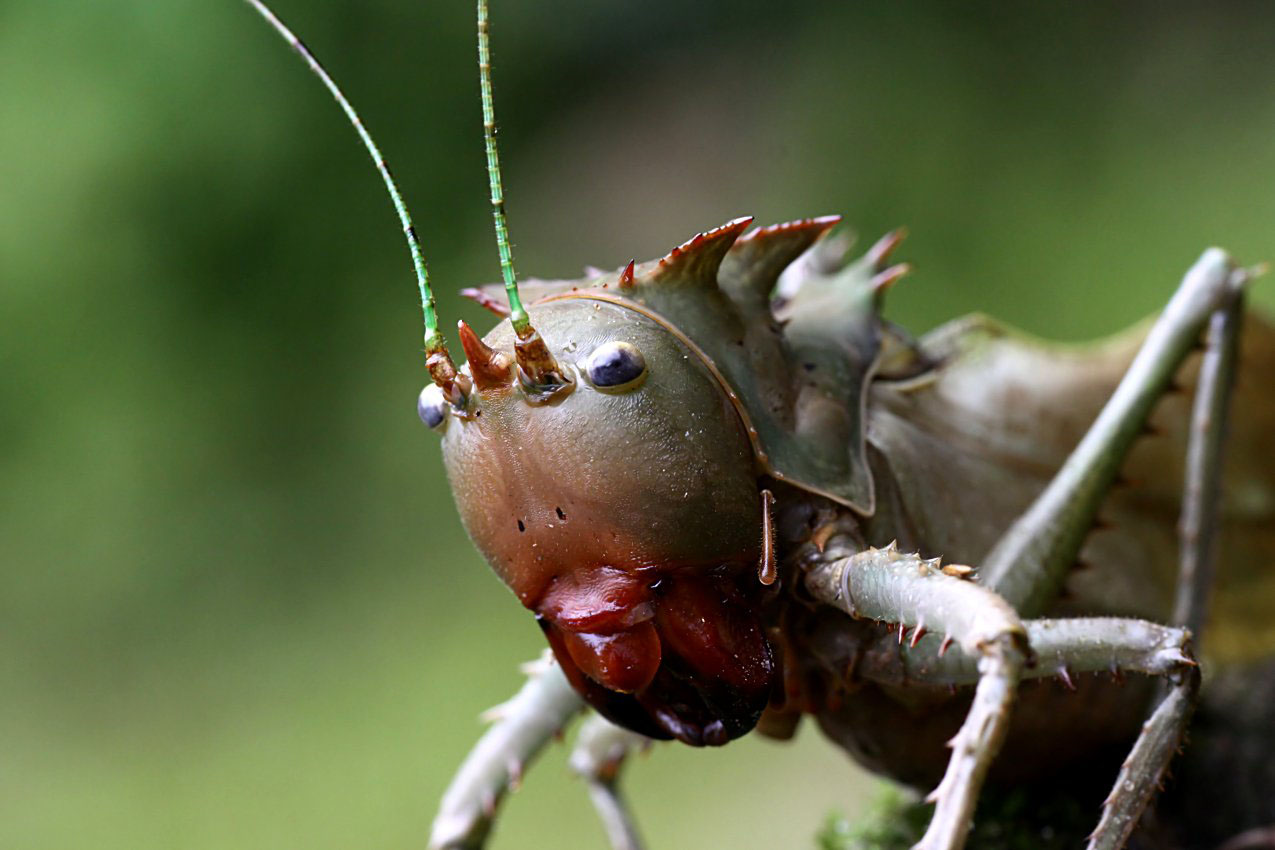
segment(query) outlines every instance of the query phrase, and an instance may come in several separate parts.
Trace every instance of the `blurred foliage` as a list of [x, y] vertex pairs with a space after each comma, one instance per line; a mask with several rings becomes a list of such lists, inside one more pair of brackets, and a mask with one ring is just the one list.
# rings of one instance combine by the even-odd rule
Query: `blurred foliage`
[[[423, 374], [412, 277], [395, 221], [370, 164], [324, 91], [243, 3], [6, 0], [0, 10], [0, 672], [0, 848], [420, 847], [447, 776], [479, 731], [476, 714], [517, 687], [516, 662], [539, 651], [539, 633], [466, 542], [446, 491], [434, 439], [412, 413]], [[745, 212], [767, 221], [839, 211], [866, 239], [902, 223], [915, 234], [901, 252], [919, 271], [891, 293], [891, 316], [918, 330], [978, 308], [1050, 337], [1077, 338], [1110, 332], [1159, 306], [1202, 247], [1218, 242], [1248, 262], [1275, 257], [1274, 7], [1263, 5], [889, 4], [544, 0], [494, 5], [496, 82], [512, 226], [522, 272], [553, 276], [655, 256], [696, 232]], [[279, 11], [333, 69], [394, 164], [427, 245], [445, 320], [489, 321], [454, 290], [497, 277], [483, 173], [470, 3], [278, 0]], [[793, 747], [750, 740], [711, 754], [664, 746], [633, 769], [632, 796], [653, 846], [802, 846], [834, 804], [854, 816], [871, 784], [808, 728]], [[555, 752], [512, 802], [495, 846], [597, 846], [601, 836]]]

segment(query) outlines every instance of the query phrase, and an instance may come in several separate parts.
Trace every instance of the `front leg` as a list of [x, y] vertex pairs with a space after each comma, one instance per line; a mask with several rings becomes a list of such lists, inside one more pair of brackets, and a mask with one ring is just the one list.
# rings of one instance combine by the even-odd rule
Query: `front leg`
[[[1089, 850], [1116, 850], [1124, 845], [1165, 774], [1190, 719], [1200, 681], [1199, 669], [1190, 652], [1191, 633], [1186, 629], [1133, 619], [1105, 618], [1033, 619], [1023, 623], [1038, 662], [1025, 672], [1026, 679], [1058, 675], [1069, 681], [1072, 674], [1104, 672], [1133, 672], [1162, 677], [1170, 685], [1154, 712], [1147, 719], [1104, 804], [1101, 818], [1090, 838]], [[859, 671], [867, 678], [898, 679], [931, 684], [965, 685], [983, 681], [979, 675], [980, 658], [969, 654], [963, 647], [942, 655], [931, 642], [888, 662], [889, 652], [865, 652], [870, 664]]]
[[898, 552], [893, 546], [861, 552], [822, 563], [809, 571], [805, 584], [816, 599], [855, 616], [904, 624], [932, 637], [900, 650], [891, 636], [864, 652], [856, 673], [873, 681], [977, 686], [966, 720], [950, 744], [953, 750], [944, 778], [927, 799], [938, 803], [929, 827], [916, 847], [926, 850], [952, 850], [964, 844], [983, 779], [1004, 738], [1019, 679], [1092, 672], [1136, 672], [1164, 677], [1172, 686], [1144, 727], [1122, 769], [1089, 844], [1089, 850], [1112, 850], [1122, 847], [1166, 770], [1189, 719], [1199, 684], [1198, 668], [1189, 651], [1190, 633], [1185, 629], [1120, 618], [1086, 618], [1020, 621], [1003, 599], [967, 580], [944, 574], [936, 561]]
[[559, 736], [585, 705], [547, 652], [540, 660], [526, 666], [528, 681], [513, 698], [484, 714], [493, 723], [468, 755], [444, 794], [432, 826], [429, 847], [433, 850], [476, 850], [483, 847], [493, 824], [498, 804], [505, 793], [516, 787], [527, 764], [534, 759], [549, 741]]
[[943, 636], [943, 647], [951, 640], [960, 645], [968, 657], [977, 660], [977, 684], [971, 709], [957, 734], [949, 743], [953, 751], [943, 778], [928, 798], [937, 805], [927, 831], [917, 846], [920, 850], [957, 850], [964, 845], [983, 780], [1003, 741], [1020, 677], [1030, 652], [1026, 630], [1013, 609], [997, 595], [965, 579], [943, 573], [937, 562], [898, 552], [894, 546], [836, 557], [854, 542], [847, 536], [832, 538], [824, 550], [829, 559], [811, 569], [806, 578], [806, 587], [818, 601], [838, 608], [855, 617], [902, 624]]
[[[480, 850], [485, 846], [496, 817], [498, 805], [506, 793], [517, 789], [527, 766], [551, 740], [562, 737], [568, 724], [583, 710], [585, 704], [566, 679], [556, 661], [546, 652], [540, 659], [524, 666], [528, 680], [514, 697], [483, 714], [492, 725], [472, 749], [443, 796], [431, 830], [429, 850]], [[589, 794], [613, 850], [641, 850], [642, 844], [637, 828], [618, 788], [618, 776], [624, 760], [632, 749], [649, 745], [649, 739], [619, 727], [594, 714], [582, 725], [569, 761], [571, 768], [585, 780]]]
[[650, 739], [616, 725], [599, 715], [593, 713], [582, 725], [568, 763], [571, 769], [585, 781], [591, 801], [602, 823], [612, 850], [642, 850], [643, 844], [634, 819], [619, 789], [619, 776], [625, 760], [633, 749], [644, 749], [652, 743]]

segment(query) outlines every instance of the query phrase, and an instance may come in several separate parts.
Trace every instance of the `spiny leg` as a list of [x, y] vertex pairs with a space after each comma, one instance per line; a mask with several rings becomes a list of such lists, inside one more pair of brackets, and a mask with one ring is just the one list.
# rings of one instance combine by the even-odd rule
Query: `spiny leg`
[[[1244, 299], [1241, 289], [1212, 315], [1194, 402], [1186, 466], [1182, 514], [1180, 521], [1180, 565], [1173, 619], [1190, 636], [1199, 633], [1205, 614], [1215, 555], [1214, 538], [1219, 519], [1219, 486], [1228, 409], [1234, 383]], [[1169, 674], [1170, 686], [1144, 726], [1103, 805], [1102, 817], [1090, 840], [1089, 850], [1114, 850], [1123, 846], [1136, 826], [1183, 739], [1199, 686], [1198, 669]], [[1233, 276], [1242, 283], [1248, 279], [1242, 271]]]
[[[1045, 607], [1055, 596], [1129, 448], [1207, 322], [1213, 327], [1203, 365], [1193, 421], [1182, 526], [1182, 568], [1175, 614], [1196, 626], [1202, 619], [1211, 564], [1212, 533], [1217, 521], [1217, 490], [1226, 408], [1233, 380], [1244, 287], [1250, 277], [1213, 248], [1196, 263], [1153, 328], [1123, 380], [1083, 440], [1033, 505], [1015, 522], [985, 559], [979, 578], [984, 585], [1000, 593], [1021, 612], [1034, 613]], [[1133, 831], [1179, 744], [1191, 714], [1199, 681], [1198, 670], [1181, 668], [1166, 674], [1171, 685], [1141, 732], [1103, 808], [1103, 816], [1091, 839], [1091, 850], [1121, 847]], [[1191, 632], [1182, 630], [1184, 645]]]
[[1196, 648], [1198, 652], [1216, 553], [1214, 541], [1220, 507], [1219, 496], [1223, 448], [1227, 427], [1228, 410], [1235, 378], [1244, 305], [1242, 292], [1225, 308], [1214, 313], [1210, 321], [1206, 350], [1202, 359], [1192, 413], [1186, 468], [1182, 512], [1179, 526], [1180, 540], [1180, 567], [1172, 622], [1187, 628], [1196, 636]]
[[483, 847], [493, 824], [497, 805], [506, 792], [517, 787], [525, 767], [550, 740], [561, 735], [564, 728], [583, 708], [583, 703], [547, 652], [539, 661], [527, 665], [528, 680], [514, 697], [486, 713], [493, 723], [468, 755], [444, 794], [432, 828], [429, 847], [433, 850], [476, 850]]
[[[1037, 613], [1054, 597], [1117, 471], [1152, 408], [1208, 322], [1209, 332], [1193, 411], [1180, 530], [1180, 570], [1173, 621], [1196, 631], [1202, 623], [1212, 574], [1213, 539], [1218, 519], [1218, 490], [1226, 415], [1234, 378], [1247, 272], [1236, 268], [1222, 252], [1210, 248], [1190, 270], [1098, 419], [1041, 496], [1001, 539], [985, 561], [979, 579], [1006, 596], [1022, 613]], [[1170, 685], [1142, 730], [1103, 807], [1101, 819], [1091, 839], [1090, 850], [1122, 847], [1138, 823], [1184, 734], [1198, 688], [1198, 671], [1170, 673]]]
[[[1090, 837], [1089, 850], [1113, 850], [1123, 847], [1165, 774], [1190, 719], [1200, 681], [1198, 667], [1190, 655], [1191, 632], [1184, 628], [1122, 618], [1077, 618], [1054, 620], [1045, 619], [1024, 621], [1028, 638], [1037, 656], [1037, 665], [1023, 672], [1025, 677], [1041, 677], [1091, 672], [1134, 672], [1163, 677], [1171, 686], [1144, 725], [1104, 804], [1101, 820]], [[902, 674], [912, 681], [956, 685], [980, 681], [976, 668], [981, 659], [969, 655], [964, 648], [942, 655], [931, 641], [904, 654]], [[885, 669], [862, 668], [859, 673], [867, 677], [901, 675], [897, 669]], [[869, 652], [865, 657], [880, 659], [885, 654]]]
[[[1076, 673], [1129, 672], [1168, 677], [1182, 669], [1196, 667], [1189, 647], [1192, 637], [1189, 630], [1138, 619], [1113, 617], [1079, 617], [1075, 618], [1025, 620], [1022, 624], [1034, 656], [1034, 664], [1023, 671], [1022, 679], [1036, 679], [1057, 676], [1064, 680]], [[949, 652], [934, 634], [899, 652], [894, 637], [882, 638], [880, 645], [865, 652], [855, 671], [867, 679], [884, 682], [906, 681], [942, 685], [969, 685], [978, 682], [979, 655], [969, 653], [964, 645], [954, 645]], [[896, 652], [886, 652], [892, 646]]]
[[1124, 459], [1156, 403], [1171, 384], [1174, 374], [1196, 344], [1210, 315], [1234, 303], [1248, 279], [1248, 273], [1235, 267], [1223, 251], [1209, 248], [1192, 267], [1154, 325], [1121, 382], [1075, 450], [1036, 500], [1010, 527], [979, 566], [979, 583], [1003, 596], [1022, 616], [1039, 616], [1057, 596], [1063, 582]]
[[1123, 847], [1134, 830], [1167, 772], [1168, 766], [1183, 740], [1187, 726], [1194, 709], [1200, 681], [1198, 667], [1169, 674], [1172, 686], [1143, 726], [1133, 747], [1123, 763], [1114, 785], [1103, 803], [1101, 819], [1089, 839], [1088, 850], [1116, 850]]
[[962, 726], [949, 744], [953, 751], [942, 780], [928, 798], [936, 803], [935, 814], [917, 847], [926, 850], [957, 850], [964, 845], [983, 780], [1003, 741], [1020, 678], [1030, 651], [1025, 629], [1013, 609], [997, 595], [962, 578], [944, 574], [937, 562], [898, 552], [893, 546], [837, 557], [853, 541], [840, 535], [829, 540], [823, 552], [828, 559], [812, 568], [806, 576], [806, 587], [818, 601], [841, 609], [852, 616], [899, 623], [944, 635], [959, 644], [976, 663], [977, 683], [972, 705]]
[[603, 824], [611, 847], [615, 850], [642, 850], [643, 845], [634, 819], [619, 789], [619, 775], [625, 760], [632, 750], [649, 746], [650, 739], [615, 725], [599, 715], [593, 714], [582, 724], [575, 746], [569, 759], [569, 766], [586, 781], [591, 801]]

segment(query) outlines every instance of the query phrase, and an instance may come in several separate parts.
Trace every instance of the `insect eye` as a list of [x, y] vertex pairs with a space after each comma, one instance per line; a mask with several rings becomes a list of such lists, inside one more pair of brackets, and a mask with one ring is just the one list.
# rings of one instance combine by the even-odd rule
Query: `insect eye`
[[434, 384], [430, 384], [421, 391], [418, 398], [418, 414], [423, 423], [433, 429], [439, 428], [446, 419], [448, 411], [448, 405], [442, 394], [442, 390]]
[[645, 376], [647, 369], [645, 359], [639, 350], [629, 343], [616, 341], [604, 344], [595, 349], [587, 358], [584, 367], [590, 381], [596, 387], [610, 389], [627, 388]]

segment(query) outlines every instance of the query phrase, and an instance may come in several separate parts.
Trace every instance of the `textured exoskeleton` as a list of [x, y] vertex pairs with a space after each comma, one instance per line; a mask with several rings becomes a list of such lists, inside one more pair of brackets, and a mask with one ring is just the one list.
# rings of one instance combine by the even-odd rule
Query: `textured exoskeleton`
[[[580, 363], [607, 341], [634, 342], [646, 357], [649, 377], [628, 392], [598, 392], [585, 378], [573, 392], [543, 410], [523, 397], [511, 375], [498, 392], [482, 391], [478, 409], [445, 425], [442, 445], [465, 526], [497, 571], [551, 632], [617, 634], [616, 623], [649, 622], [667, 588], [695, 574], [729, 575], [731, 590], [754, 609], [735, 616], [750, 620], [784, 586], [767, 591], [757, 580], [763, 514], [761, 490], [778, 493], [779, 561], [833, 512], [853, 519], [867, 545], [887, 544], [960, 563], [978, 564], [1013, 518], [1022, 512], [1074, 447], [1133, 359], [1145, 327], [1093, 346], [1049, 344], [1028, 338], [979, 315], [955, 321], [914, 343], [880, 321], [880, 295], [898, 272], [882, 266], [894, 236], [843, 269], [832, 250], [813, 250], [791, 271], [786, 296], [770, 301], [781, 273], [837, 221], [824, 217], [746, 231], [747, 218], [699, 235], [660, 260], [584, 280], [524, 283], [537, 325], [565, 363]], [[1068, 600], [1049, 607], [1050, 613], [1125, 615], [1167, 620], [1175, 571], [1173, 539], [1188, 415], [1171, 397], [1155, 420], [1168, 439], [1146, 440], [1123, 469], [1140, 486], [1112, 497], [1103, 519], [1120, 530], [1095, 532], [1085, 546], [1084, 568], [1068, 578]], [[1225, 561], [1253, 565], [1275, 562], [1275, 530], [1269, 524], [1275, 465], [1262, 443], [1275, 426], [1275, 403], [1246, 386], [1230, 448], [1234, 503], [1228, 510]], [[1244, 569], [1218, 601], [1229, 634], [1217, 636], [1218, 646], [1266, 648], [1272, 645], [1259, 612], [1242, 610], [1255, 582], [1275, 585], [1275, 573]], [[1275, 334], [1263, 320], [1248, 318], [1245, 370], [1275, 369]], [[487, 346], [512, 353], [513, 331], [504, 323], [487, 335]], [[569, 668], [586, 655], [551, 638], [560, 661]], [[750, 651], [736, 663], [769, 670], [766, 653]], [[474, 291], [474, 298], [502, 313], [494, 292]], [[616, 696], [589, 698], [605, 714]], [[489, 356], [468, 343], [470, 359]], [[595, 643], [603, 659], [612, 646]]]
[[[523, 391], [512, 363], [514, 333], [501, 323], [482, 342], [466, 328], [461, 335], [471, 364], [501, 363], [495, 372], [473, 366], [476, 391], [469, 410], [449, 409], [442, 424], [444, 456], [463, 520], [483, 554], [539, 620], [568, 679], [589, 704], [611, 720], [651, 737], [718, 745], [751, 729], [764, 712], [762, 731], [782, 736], [810, 712], [829, 736], [873, 769], [923, 788], [939, 780], [972, 695], [949, 680], [927, 682], [909, 653], [942, 654], [958, 629], [898, 618], [885, 623], [813, 603], [802, 578], [834, 540], [845, 552], [900, 551], [976, 567], [1058, 471], [1117, 386], [1147, 336], [1147, 325], [1091, 346], [1038, 342], [979, 315], [957, 320], [915, 341], [879, 318], [882, 295], [905, 268], [886, 264], [899, 238], [892, 234], [848, 265], [836, 240], [820, 240], [837, 219], [819, 218], [751, 230], [745, 218], [701, 234], [659, 260], [571, 281], [527, 281], [534, 323], [576, 381], [570, 391], [543, 403]], [[1119, 468], [1129, 484], [1108, 495], [1064, 585], [1018, 602], [1021, 616], [1171, 618], [1176, 567], [1174, 534], [1190, 418], [1185, 391], [1161, 401], [1145, 438]], [[1263, 442], [1275, 427], [1275, 405], [1252, 377], [1275, 370], [1275, 330], [1251, 315], [1245, 321], [1237, 420], [1231, 428], [1221, 551], [1228, 579], [1213, 603], [1211, 653], [1233, 660], [1271, 649], [1275, 636], [1259, 607], [1275, 587], [1275, 458]], [[1136, 736], [1152, 689], [1079, 674], [1062, 654], [1042, 674], [1061, 674], [1078, 693], [1061, 688], [1025, 689], [990, 775], [1013, 781], [1055, 771]], [[647, 372], [616, 392], [590, 383], [590, 357], [620, 340], [642, 351]], [[506, 312], [491, 288], [468, 293], [497, 313]], [[779, 580], [767, 585], [765, 562], [774, 554]], [[966, 568], [948, 568], [967, 585], [978, 583]], [[1184, 390], [1195, 381], [1190, 366], [1177, 376]]]
[[[853, 263], [827, 234], [835, 216], [751, 230], [743, 218], [698, 235], [661, 259], [572, 281], [526, 281], [531, 311], [524, 309], [513, 267], [495, 142], [486, 0], [478, 0], [479, 66], [491, 198], [508, 310], [490, 289], [469, 294], [508, 318], [483, 339], [460, 323], [467, 363], [458, 371], [441, 334], [415, 229], [379, 150], [336, 85], [295, 35], [259, 0], [247, 0], [318, 73], [359, 132], [395, 203], [416, 265], [431, 380], [417, 402], [422, 420], [442, 434], [444, 460], [463, 521], [479, 549], [543, 628], [558, 665], [540, 665], [467, 759], [446, 795], [431, 838], [435, 847], [480, 847], [499, 796], [516, 782], [526, 761], [587, 702], [600, 713], [581, 732], [573, 759], [617, 849], [639, 845], [614, 784], [625, 751], [641, 738], [675, 738], [692, 745], [721, 745], [754, 729], [784, 738], [804, 713], [814, 715], [827, 735], [871, 768], [933, 791], [934, 813], [919, 848], [960, 850], [984, 779], [1031, 780], [1132, 740], [1090, 842], [1090, 850], [1116, 850], [1129, 838], [1184, 737], [1201, 679], [1193, 651], [1208, 616], [1214, 551], [1229, 568], [1212, 605], [1209, 650], [1219, 661], [1247, 658], [1275, 647], [1275, 629], [1263, 608], [1275, 594], [1275, 398], [1266, 390], [1275, 367], [1275, 328], [1242, 310], [1251, 274], [1215, 248], [1204, 252], [1155, 322], [1095, 346], [1058, 346], [1031, 340], [981, 317], [958, 320], [916, 341], [880, 318], [881, 298], [907, 267], [886, 265], [901, 236], [891, 233]], [[1163, 687], [1120, 687], [1091, 673], [1160, 676]], [[1055, 676], [1068, 688], [1019, 688], [1023, 679]], [[1199, 364], [1182, 365], [1202, 345]]]

